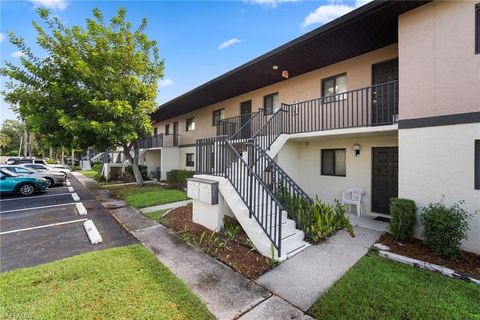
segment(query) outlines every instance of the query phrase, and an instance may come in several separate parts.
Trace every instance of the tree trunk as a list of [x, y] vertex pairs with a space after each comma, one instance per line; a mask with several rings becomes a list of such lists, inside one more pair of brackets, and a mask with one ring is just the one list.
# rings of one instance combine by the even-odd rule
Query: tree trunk
[[24, 144], [23, 145], [23, 155], [24, 157], [28, 157], [28, 133], [25, 128], [23, 139]]
[[[137, 185], [141, 186], [144, 185], [144, 181], [142, 176], [138, 165], [139, 159], [139, 151], [138, 142], [136, 141], [131, 143], [130, 147], [125, 148], [124, 146], [123, 148], [123, 152], [125, 156], [130, 162], [131, 163], [135, 179], [137, 183]], [[131, 157], [130, 151], [132, 147], [134, 152], [133, 158], [132, 155]]]
[[66, 164], [64, 162], [64, 154], [65, 156], [64, 151], [64, 146], [62, 146], [61, 149], [61, 160], [60, 160], [62, 165]]
[[71, 152], [72, 161], [71, 159], [72, 163], [71, 165], [72, 167], [72, 171], [73, 171], [75, 166], [74, 161], [74, 148], [72, 148], [72, 154]]

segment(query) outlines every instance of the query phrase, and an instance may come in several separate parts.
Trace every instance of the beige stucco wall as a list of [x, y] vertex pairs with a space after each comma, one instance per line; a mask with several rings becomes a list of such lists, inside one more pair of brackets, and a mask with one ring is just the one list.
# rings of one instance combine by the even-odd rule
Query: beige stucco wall
[[[465, 209], [474, 216], [471, 221], [470, 227], [469, 240], [464, 243], [464, 249], [480, 253], [480, 190], [474, 190], [474, 141], [480, 138], [480, 123], [472, 124], [406, 129], [399, 130], [399, 142], [400, 146], [399, 159], [399, 196], [416, 201], [418, 209], [424, 207], [429, 203], [444, 200], [448, 205], [461, 200], [465, 201]], [[420, 235], [419, 229], [416, 236]]]
[[[186, 164], [186, 154], [189, 153], [193, 153], [195, 157], [196, 149], [195, 147], [186, 147], [182, 148], [179, 148], [179, 164], [178, 162], [179, 167], [177, 168], [184, 170], [195, 170], [195, 166], [193, 167], [187, 167]], [[194, 161], [196, 161], [196, 160], [194, 157]]]
[[168, 177], [166, 177], [167, 172], [171, 171], [172, 170], [179, 169], [179, 148], [175, 147], [164, 147], [163, 149], [162, 147], [161, 158], [161, 179], [164, 180]]
[[[158, 132], [165, 132], [165, 124], [170, 124], [170, 129], [173, 133], [173, 122], [179, 121], [180, 144], [182, 145], [195, 143], [196, 139], [214, 136], [216, 135], [216, 127], [212, 125], [212, 114], [214, 110], [225, 108], [225, 118], [233, 117], [240, 115], [240, 103], [247, 100], [252, 100], [252, 111], [254, 112], [263, 106], [263, 96], [273, 93], [279, 92], [279, 103], [291, 103], [295, 101], [302, 101], [320, 97], [321, 87], [321, 80], [328, 77], [343, 73], [347, 73], [347, 90], [367, 87], [371, 85], [371, 69], [373, 64], [392, 59], [398, 56], [396, 44], [373, 51], [302, 75], [232, 98], [168, 120], [155, 124], [154, 127], [158, 127]], [[196, 127], [195, 131], [185, 132], [186, 127], [185, 120], [193, 116], [195, 117]]]
[[[335, 199], [341, 199], [343, 191], [351, 187], [359, 187], [365, 190], [366, 193], [363, 198], [363, 211], [370, 214], [371, 210], [372, 147], [390, 147], [398, 145], [397, 137], [396, 133], [389, 133], [341, 137], [329, 136], [313, 140], [297, 142], [293, 140], [288, 141], [277, 156], [278, 164], [312, 197], [318, 196], [322, 201], [333, 203]], [[321, 149], [335, 149], [338, 148], [346, 148], [346, 177], [328, 176], [321, 175]], [[354, 144], [361, 144], [361, 150], [360, 155], [356, 157], [352, 148]]]
[[475, 5], [476, 1], [437, 1], [430, 4], [422, 6], [399, 17], [399, 112], [400, 119], [409, 119], [480, 111], [480, 54], [475, 55], [474, 48], [474, 37]]

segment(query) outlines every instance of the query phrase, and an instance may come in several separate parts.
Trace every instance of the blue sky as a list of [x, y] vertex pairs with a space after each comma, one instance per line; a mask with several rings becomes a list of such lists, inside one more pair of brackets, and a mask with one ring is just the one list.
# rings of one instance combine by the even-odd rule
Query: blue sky
[[[8, 31], [23, 36], [37, 55], [44, 55], [35, 43], [35, 33], [31, 22], [38, 19], [35, 11], [35, 7], [45, 7], [50, 9], [68, 25], [84, 25], [85, 19], [90, 16], [93, 8], [100, 8], [106, 17], [113, 15], [120, 6], [126, 8], [128, 19], [136, 26], [144, 16], [148, 19], [149, 25], [146, 31], [150, 38], [157, 40], [161, 55], [165, 60], [165, 78], [160, 81], [157, 102], [161, 104], [185, 92], [291, 40], [369, 1], [364, 0], [348, 1], [335, 0], [315, 1], [286, 0], [192, 1], [95, 1], [49, 0], [2, 1], [0, 11], [0, 37], [1, 61], [19, 62], [19, 55], [16, 48], [8, 42]], [[15, 117], [6, 103], [1, 100], [0, 122], [7, 118]], [[6, 79], [1, 79], [2, 90]]]

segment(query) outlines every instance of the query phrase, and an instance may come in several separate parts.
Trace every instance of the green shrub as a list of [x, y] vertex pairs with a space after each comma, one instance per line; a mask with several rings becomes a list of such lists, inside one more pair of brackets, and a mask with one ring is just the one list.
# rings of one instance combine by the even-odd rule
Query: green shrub
[[416, 210], [417, 210], [415, 202], [413, 200], [398, 198], [392, 198], [390, 202], [390, 213], [391, 217], [390, 224], [390, 229], [393, 236], [396, 240], [405, 240], [411, 237], [413, 233], [414, 228], [416, 221]]
[[93, 163], [92, 170], [93, 170], [101, 174], [103, 167], [103, 163], [95, 163], [94, 165]]
[[[141, 165], [138, 166], [141, 173], [142, 177], [144, 180], [148, 179], [148, 177], [147, 166]], [[126, 175], [130, 175], [130, 176], [134, 177], [133, 170], [133, 169], [131, 165], [125, 167], [125, 171]]]
[[105, 177], [100, 173], [96, 173], [93, 178], [94, 180], [99, 181], [106, 181]]
[[424, 243], [431, 249], [433, 253], [442, 257], [452, 260], [458, 259], [460, 252], [461, 241], [467, 238], [467, 233], [469, 229], [469, 224], [470, 215], [462, 208], [463, 202], [458, 202], [449, 207], [442, 202], [428, 204], [429, 205], [424, 208], [420, 218], [423, 228]]
[[172, 185], [186, 187], [188, 178], [192, 178], [195, 173], [194, 171], [184, 170], [172, 170], [168, 172], [167, 173], [167, 182]]
[[47, 164], [58, 164], [59, 162], [57, 160], [53, 159], [46, 159], [45, 162], [46, 160]]

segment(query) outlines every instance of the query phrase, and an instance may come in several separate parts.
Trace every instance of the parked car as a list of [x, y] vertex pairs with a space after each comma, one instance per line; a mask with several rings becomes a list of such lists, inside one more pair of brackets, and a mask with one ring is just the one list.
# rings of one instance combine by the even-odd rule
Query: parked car
[[9, 157], [11, 158], [7, 158], [7, 161], [6, 159], [5, 164], [9, 164], [8, 165], [12, 164], [17, 160], [21, 159], [21, 157]]
[[46, 178], [48, 187], [51, 187], [55, 185], [62, 184], [66, 181], [65, 173], [58, 171], [37, 171], [18, 165], [4, 165], [0, 167], [0, 169], [6, 170], [10, 172], [14, 173], [20, 176], [28, 176]]
[[52, 170], [56, 170], [61, 171], [67, 173], [71, 172], [71, 170], [69, 166], [68, 165], [54, 164], [49, 164], [48, 167], [52, 168]]
[[47, 180], [43, 178], [24, 176], [19, 176], [16, 174], [0, 168], [0, 193], [17, 193], [24, 196], [29, 196], [36, 192], [40, 192], [48, 189]]
[[28, 164], [21, 164], [22, 167], [24, 167], [37, 171], [55, 171], [62, 172], [65, 176], [65, 178], [70, 171], [70, 169], [68, 168], [60, 167], [48, 165], [40, 164], [26, 163]]
[[[72, 157], [70, 156], [68, 156], [64, 158], [64, 162], [67, 164], [72, 164]], [[80, 163], [80, 159], [76, 157], [74, 159], [74, 165], [79, 165]]]
[[47, 165], [47, 163], [46, 161], [42, 159], [26, 158], [21, 158], [14, 160], [14, 162], [10, 164], [17, 165], [30, 163], [28, 164], [40, 164]]

